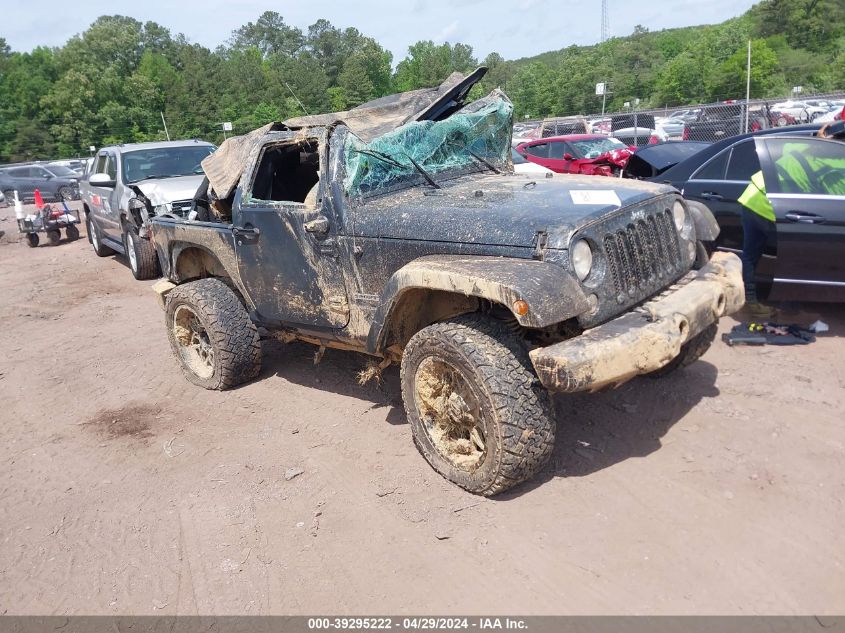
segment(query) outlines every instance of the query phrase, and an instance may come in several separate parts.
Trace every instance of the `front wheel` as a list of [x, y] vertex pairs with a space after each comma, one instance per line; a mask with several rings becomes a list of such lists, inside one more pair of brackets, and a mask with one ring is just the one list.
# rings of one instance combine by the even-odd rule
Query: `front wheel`
[[34, 248], [39, 245], [40, 239], [37, 233], [28, 233], [26, 237], [27, 242], [28, 246]]
[[69, 201], [73, 200], [75, 196], [74, 191], [71, 187], [67, 186], [63, 186], [58, 189], [57, 196], [59, 200]]
[[45, 232], [48, 238], [51, 246], [56, 246], [60, 244], [61, 239], [61, 235], [59, 229], [52, 229]]
[[259, 334], [240, 300], [231, 289], [218, 279], [207, 278], [178, 286], [168, 294], [165, 312], [165, 320], [171, 347], [189, 381], [206, 389], [225, 390], [255, 378], [260, 371], [261, 353]]
[[553, 452], [555, 423], [551, 414], [549, 398], [533, 371], [526, 351], [519, 340], [501, 323], [476, 315], [469, 315], [426, 327], [412, 337], [404, 351], [401, 366], [402, 395], [416, 446], [432, 467], [448, 480], [473, 493], [492, 496], [527, 480], [537, 472]]
[[159, 264], [155, 248], [153, 244], [150, 240], [141, 238], [131, 228], [127, 227], [124, 236], [124, 241], [125, 249], [133, 276], [138, 280], [145, 280], [157, 278], [159, 275]]
[[80, 233], [76, 225], [71, 224], [66, 227], [65, 232], [68, 241], [75, 241], [80, 237]]

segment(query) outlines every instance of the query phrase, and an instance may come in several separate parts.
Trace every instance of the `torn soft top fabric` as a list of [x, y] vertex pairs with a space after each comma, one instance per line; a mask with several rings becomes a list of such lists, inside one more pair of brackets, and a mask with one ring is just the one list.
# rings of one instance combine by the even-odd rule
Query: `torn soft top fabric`
[[223, 142], [219, 148], [201, 163], [211, 187], [220, 199], [228, 198], [236, 188], [253, 150], [260, 145], [264, 136], [271, 131], [326, 126], [342, 122], [357, 136], [367, 142], [411, 121], [436, 120], [447, 117], [461, 107], [469, 91], [486, 73], [486, 67], [480, 67], [466, 76], [456, 72], [435, 88], [427, 88], [390, 95], [368, 102], [348, 111], [292, 118], [280, 123], [271, 123], [244, 135], [231, 137]]

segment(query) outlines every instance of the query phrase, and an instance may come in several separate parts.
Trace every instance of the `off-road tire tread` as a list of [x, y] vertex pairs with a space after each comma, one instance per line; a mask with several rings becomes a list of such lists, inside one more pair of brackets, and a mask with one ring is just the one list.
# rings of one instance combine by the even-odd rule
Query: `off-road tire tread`
[[66, 237], [68, 241], [74, 241], [80, 238], [80, 234], [79, 229], [75, 224], [71, 224], [66, 227], [65, 232]]
[[[160, 272], [158, 258], [155, 248], [151, 240], [145, 239], [135, 234], [134, 236], [135, 251], [138, 271], [133, 271], [133, 276], [138, 280], [147, 280], [154, 279], [160, 276]], [[124, 241], [128, 258], [129, 241], [127, 236]]]
[[174, 353], [179, 361], [175, 336], [171, 325], [173, 312], [178, 304], [188, 304], [200, 318], [214, 347], [217, 369], [211, 379], [203, 380], [179, 362], [187, 378], [192, 382], [207, 389], [225, 390], [242, 384], [257, 377], [261, 368], [261, 346], [258, 332], [247, 311], [235, 293], [219, 279], [208, 278], [191, 282], [178, 286], [168, 294], [165, 313], [167, 331]]
[[678, 356], [665, 366], [658, 370], [649, 374], [650, 377], [659, 378], [666, 376], [676, 370], [686, 367], [690, 365], [699, 359], [708, 351], [715, 339], [718, 329], [717, 324], [712, 324], [695, 336], [682, 346]]
[[57, 229], [52, 229], [46, 232], [49, 242], [51, 246], [58, 246], [61, 241], [61, 232]]
[[[533, 370], [526, 349], [520, 340], [503, 324], [482, 315], [470, 314], [426, 327], [411, 338], [404, 351], [401, 365], [403, 398], [406, 410], [410, 417], [414, 403], [414, 395], [406, 389], [405, 374], [417, 366], [415, 359], [425, 347], [432, 344], [441, 350], [459, 347], [482, 379], [481, 391], [488, 393], [501, 430], [502, 442], [499, 464], [492, 477], [480, 487], [469, 491], [485, 496], [496, 495], [529, 479], [541, 469], [553, 452], [556, 426], [548, 393], [542, 386]], [[415, 444], [427, 461], [434, 466], [424, 446], [414, 437]]]

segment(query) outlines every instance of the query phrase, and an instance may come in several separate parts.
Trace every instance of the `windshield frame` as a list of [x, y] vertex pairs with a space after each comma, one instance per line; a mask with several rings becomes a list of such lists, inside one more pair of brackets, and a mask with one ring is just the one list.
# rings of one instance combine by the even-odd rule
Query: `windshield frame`
[[[202, 144], [191, 143], [189, 144], [169, 146], [154, 148], [144, 148], [120, 152], [120, 170], [122, 182], [127, 185], [138, 184], [146, 180], [165, 179], [190, 176], [201, 176], [203, 172], [201, 165], [201, 160], [212, 154], [217, 149], [214, 145], [202, 143]], [[184, 151], [185, 150], [207, 150], [207, 152], [200, 160], [197, 164], [198, 169], [188, 173], [155, 174], [154, 178], [151, 178], [154, 174], [150, 174], [144, 177], [135, 179], [131, 179], [127, 176], [129, 171], [126, 164], [126, 158], [131, 157], [136, 157], [140, 154], [149, 153], [174, 152]]]

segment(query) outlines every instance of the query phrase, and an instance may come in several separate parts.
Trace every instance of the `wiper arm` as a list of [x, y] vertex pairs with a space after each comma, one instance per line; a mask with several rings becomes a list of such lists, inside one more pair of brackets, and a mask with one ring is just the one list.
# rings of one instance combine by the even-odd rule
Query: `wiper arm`
[[441, 188], [429, 174], [409, 155], [406, 153], [404, 153], [405, 157], [409, 160], [416, 169], [431, 186], [437, 189]]
[[467, 149], [467, 153], [471, 155], [474, 159], [481, 163], [497, 174], [501, 173], [501, 171], [488, 161], [480, 156], [476, 154], [471, 150]]
[[399, 167], [403, 167], [403, 165], [390, 156], [384, 153], [373, 150], [367, 149], [353, 149], [354, 152], [370, 156], [377, 158], [394, 166]]

